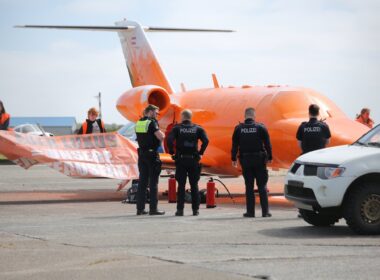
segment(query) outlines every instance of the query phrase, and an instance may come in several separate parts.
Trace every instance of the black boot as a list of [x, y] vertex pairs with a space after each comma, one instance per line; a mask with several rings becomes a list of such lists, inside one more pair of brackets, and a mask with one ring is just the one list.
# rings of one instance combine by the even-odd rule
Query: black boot
[[254, 218], [255, 216], [255, 214], [253, 213], [249, 213], [247, 212], [243, 214], [243, 217], [248, 218]]
[[193, 210], [193, 216], [199, 216], [199, 210]]
[[182, 210], [177, 210], [175, 214], [175, 216], [184, 216], [184, 211]]
[[263, 213], [262, 216], [263, 217], [272, 217], [272, 214], [268, 212], [267, 213]]
[[152, 210], [149, 211], [149, 215], [164, 215], [165, 213], [165, 211], [161, 211], [156, 209]]
[[146, 215], [149, 213], [145, 210], [137, 210], [136, 216], [137, 215]]

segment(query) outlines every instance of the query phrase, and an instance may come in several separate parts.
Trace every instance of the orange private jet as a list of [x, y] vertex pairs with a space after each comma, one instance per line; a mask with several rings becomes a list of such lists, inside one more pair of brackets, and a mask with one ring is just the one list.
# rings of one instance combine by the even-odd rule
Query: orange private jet
[[[270, 167], [274, 169], [283, 168], [288, 168], [291, 164], [300, 154], [295, 135], [300, 123], [308, 119], [308, 106], [312, 103], [318, 104], [320, 108], [321, 118], [325, 119], [330, 127], [332, 134], [330, 146], [349, 144], [353, 142], [368, 130], [366, 127], [350, 119], [330, 100], [321, 94], [310, 89], [298, 87], [273, 85], [263, 86], [220, 87], [217, 78], [213, 75], [214, 87], [187, 91], [183, 87], [182, 92], [175, 92], [163, 70], [146, 36], [146, 32], [164, 31], [169, 32], [232, 32], [232, 30], [188, 29], [177, 28], [145, 27], [134, 21], [123, 20], [112, 26], [70, 26], [34, 25], [16, 26], [26, 28], [43, 28], [102, 31], [115, 31], [119, 35], [133, 88], [123, 93], [117, 102], [116, 106], [120, 113], [129, 120], [135, 122], [139, 119], [144, 108], [149, 104], [157, 105], [160, 109], [159, 123], [162, 129], [168, 133], [173, 125], [179, 120], [180, 111], [185, 108], [192, 109], [194, 122], [204, 127], [208, 134], [210, 141], [208, 148], [202, 160], [204, 167], [203, 172], [223, 176], [239, 176], [242, 171], [231, 166], [231, 138], [234, 128], [243, 118], [244, 109], [249, 106], [255, 108], [257, 113], [257, 121], [263, 123], [268, 127], [273, 148], [273, 161]], [[171, 165], [173, 162], [167, 154], [163, 154], [161, 158], [164, 164]]]

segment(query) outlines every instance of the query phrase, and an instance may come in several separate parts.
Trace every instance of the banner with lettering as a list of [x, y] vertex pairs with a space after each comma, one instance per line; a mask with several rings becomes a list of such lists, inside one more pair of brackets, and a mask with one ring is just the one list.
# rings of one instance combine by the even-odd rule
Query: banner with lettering
[[128, 180], [138, 178], [138, 172], [137, 163], [138, 157], [136, 144], [117, 133], [92, 134], [84, 135], [73, 135], [49, 137], [24, 134], [11, 131], [0, 131], [0, 153], [20, 166], [27, 169], [36, 164], [44, 164], [68, 176], [88, 178], [91, 177], [101, 177]]

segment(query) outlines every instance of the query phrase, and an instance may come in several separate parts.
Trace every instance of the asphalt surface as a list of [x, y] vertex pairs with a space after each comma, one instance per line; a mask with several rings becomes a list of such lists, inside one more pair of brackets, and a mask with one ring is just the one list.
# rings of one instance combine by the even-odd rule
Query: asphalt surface
[[[130, 182], [121, 192], [117, 192], [116, 190], [121, 180], [98, 178], [86, 179], [82, 179], [68, 177], [49, 168], [44, 166], [34, 166], [27, 171], [15, 165], [0, 165], [0, 204], [56, 203], [61, 202], [106, 201], [119, 201], [125, 199], [126, 195], [126, 191], [131, 184]], [[236, 202], [244, 202], [244, 185], [241, 177], [240, 178], [221, 179], [228, 189], [234, 196]], [[284, 172], [274, 172], [270, 178], [269, 187], [271, 194], [279, 194], [283, 193], [283, 176]], [[217, 203], [230, 203], [231, 199], [223, 199], [229, 194], [220, 182], [215, 181], [219, 193], [221, 198], [217, 198]], [[159, 191], [161, 199], [165, 199], [165, 192], [167, 192], [168, 184], [168, 177], [162, 177], [159, 183]], [[202, 177], [199, 184], [200, 189], [205, 189], [209, 177]], [[162, 175], [167, 176], [167, 172], [163, 170]], [[278, 197], [272, 200], [279, 200]], [[285, 202], [284, 198], [281, 203]]]
[[[380, 237], [354, 235], [342, 220], [335, 226], [327, 228], [318, 228], [308, 225], [297, 217], [297, 211], [288, 205], [272, 204], [272, 218], [242, 218], [244, 204], [222, 204], [213, 209], [206, 209], [203, 204], [198, 217], [191, 216], [190, 206], [186, 204], [185, 217], [174, 217], [175, 205], [160, 201], [159, 207], [167, 212], [165, 216], [135, 216], [135, 206], [114, 201], [70, 203], [63, 201], [59, 203], [44, 203], [30, 203], [18, 204], [12, 201], [0, 205], [0, 279], [276, 279], [380, 279]], [[83, 180], [67, 178], [42, 167], [25, 171], [16, 166], [0, 166], [0, 197], [13, 192], [22, 195], [26, 192], [54, 193], [60, 191], [74, 192], [85, 191], [102, 191], [107, 187], [113, 189], [117, 180]]]

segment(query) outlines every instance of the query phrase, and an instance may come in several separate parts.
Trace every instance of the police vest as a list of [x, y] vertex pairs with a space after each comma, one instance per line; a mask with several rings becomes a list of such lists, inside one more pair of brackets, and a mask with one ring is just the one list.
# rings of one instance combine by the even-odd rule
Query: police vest
[[152, 150], [156, 151], [160, 144], [159, 140], [157, 138], [154, 134], [149, 131], [149, 129], [150, 125], [156, 120], [154, 120], [147, 118], [143, 118], [138, 121], [135, 126], [135, 130], [137, 138], [137, 141], [140, 149], [144, 150], [148, 150], [152, 149]]
[[240, 154], [249, 153], [254, 153], [258, 152], [263, 151], [263, 142], [260, 136], [261, 136], [260, 127], [257, 123], [242, 123], [237, 127], [239, 135], [239, 146]]
[[148, 133], [150, 123], [153, 122], [149, 119], [145, 119], [147, 120], [140, 120], [136, 123], [135, 128], [135, 132], [138, 133]]
[[178, 131], [178, 137], [176, 140], [176, 146], [178, 153], [183, 154], [196, 154], [198, 151], [198, 131], [199, 127], [197, 125], [193, 124], [181, 124], [177, 127]]
[[[88, 129], [88, 124], [86, 120], [84, 123], [83, 121], [82, 128], [82, 134], [87, 134], [88, 132], [87, 133]], [[100, 131], [103, 133], [104, 131], [104, 125], [103, 121], [99, 120], [96, 120], [97, 124], [98, 123]]]
[[303, 124], [301, 133], [303, 134], [302, 141], [302, 148], [303, 152], [307, 152], [323, 148], [325, 147], [326, 141], [324, 129], [325, 129], [325, 125], [323, 122], [317, 121], [310, 121]]

